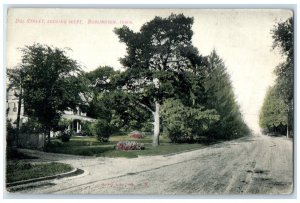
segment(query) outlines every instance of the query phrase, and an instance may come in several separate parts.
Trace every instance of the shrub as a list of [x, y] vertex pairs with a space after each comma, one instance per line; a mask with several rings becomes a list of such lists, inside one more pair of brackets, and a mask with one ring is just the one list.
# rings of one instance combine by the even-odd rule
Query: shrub
[[109, 123], [105, 120], [103, 119], [99, 119], [95, 124], [95, 131], [97, 135], [97, 139], [101, 142], [108, 142], [110, 136], [113, 131], [112, 127], [111, 127], [110, 123]]
[[131, 138], [140, 139], [145, 137], [144, 133], [138, 132], [139, 131], [134, 131], [130, 133], [129, 136]]
[[72, 135], [72, 132], [71, 131], [67, 129], [68, 130], [63, 131], [61, 135], [61, 138], [62, 142], [69, 142], [70, 139]]
[[219, 120], [219, 116], [215, 110], [206, 110], [201, 107], [196, 108], [183, 105], [179, 100], [168, 99], [170, 100], [166, 100], [163, 106], [162, 111], [163, 120], [164, 124], [164, 128], [166, 129], [166, 133], [172, 142], [178, 143], [189, 142], [196, 142], [199, 138], [201, 136], [208, 130], [211, 124]]
[[143, 143], [138, 143], [134, 141], [120, 141], [116, 144], [115, 148], [118, 150], [126, 151], [131, 150], [144, 150], [145, 148]]
[[72, 120], [63, 118], [63, 119], [60, 120], [58, 124], [58, 126], [56, 126], [56, 129], [53, 129], [61, 132], [63, 132], [68, 129], [68, 127], [72, 125]]
[[6, 132], [7, 132], [6, 136], [7, 146], [12, 146], [15, 140], [16, 134], [16, 129], [14, 128], [13, 127], [10, 121], [11, 120], [6, 120]]
[[35, 118], [29, 118], [27, 122], [22, 124], [20, 129], [20, 133], [29, 134], [37, 134], [43, 132], [44, 132], [44, 130], [40, 122]]
[[89, 122], [82, 122], [82, 127], [81, 132], [82, 130], [82, 135], [87, 136], [95, 136], [96, 134], [95, 127], [93, 123]]

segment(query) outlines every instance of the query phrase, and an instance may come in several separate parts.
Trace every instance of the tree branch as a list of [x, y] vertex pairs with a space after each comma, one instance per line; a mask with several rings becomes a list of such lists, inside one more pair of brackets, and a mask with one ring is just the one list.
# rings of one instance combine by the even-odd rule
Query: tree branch
[[149, 111], [153, 114], [154, 114], [154, 111], [148, 106], [138, 101], [137, 102], [138, 104], [143, 107]]

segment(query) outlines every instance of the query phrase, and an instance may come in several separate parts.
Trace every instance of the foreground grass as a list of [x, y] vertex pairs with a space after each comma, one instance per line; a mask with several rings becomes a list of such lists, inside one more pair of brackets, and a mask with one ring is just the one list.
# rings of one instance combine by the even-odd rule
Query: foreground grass
[[[157, 147], [152, 147], [152, 142], [151, 137], [147, 136], [141, 139], [137, 139], [131, 138], [127, 136], [111, 136], [109, 143], [101, 143], [94, 137], [72, 137], [69, 142], [62, 142], [57, 139], [53, 139], [51, 145], [47, 149], [48, 153], [49, 152], [78, 155], [88, 156], [107, 157], [121, 157], [134, 158], [140, 156], [163, 155], [167, 154], [178, 153], [186, 151], [194, 150], [202, 148], [208, 144], [177, 144], [171, 143], [167, 138], [163, 137], [160, 140], [160, 145]], [[135, 141], [145, 144], [145, 150], [121, 151], [115, 149], [115, 144], [119, 141], [126, 141], [124, 140]]]
[[70, 171], [73, 169], [70, 165], [59, 163], [51, 163], [37, 164], [25, 163], [21, 161], [16, 161], [18, 162], [14, 162], [8, 163], [6, 177], [7, 183], [24, 180], [54, 175]]
[[9, 183], [17, 181], [25, 180], [42, 177], [54, 175], [70, 171], [74, 168], [73, 167], [69, 165], [60, 163], [51, 163], [35, 164], [29, 163], [30, 159], [36, 159], [36, 157], [31, 157], [19, 152], [16, 150], [8, 149], [7, 152], [6, 178], [6, 182]]

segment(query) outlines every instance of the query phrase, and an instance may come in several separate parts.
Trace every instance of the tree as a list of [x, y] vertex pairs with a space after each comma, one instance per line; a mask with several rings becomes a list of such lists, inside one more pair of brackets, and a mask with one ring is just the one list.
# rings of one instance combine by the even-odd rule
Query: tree
[[229, 74], [227, 73], [225, 65], [223, 61], [217, 54], [214, 49], [207, 58], [207, 76], [204, 83], [205, 89], [206, 104], [205, 105], [207, 108], [216, 110], [220, 116], [219, 120], [211, 125], [208, 131], [209, 136], [213, 138], [230, 139], [240, 137], [245, 135], [249, 133], [249, 130], [247, 126], [244, 122], [237, 103], [235, 97]]
[[263, 105], [260, 112], [259, 121], [260, 127], [264, 129], [264, 131], [269, 132], [271, 132], [282, 133], [281, 129], [282, 127], [287, 125], [286, 113], [286, 109], [287, 107], [284, 102], [278, 95], [276, 87], [275, 88], [274, 86], [269, 88], [265, 97]]
[[123, 86], [118, 84], [122, 82], [122, 74], [118, 71], [116, 71], [111, 67], [106, 66], [102, 67], [100, 65], [97, 69], [87, 73], [84, 75], [90, 80], [90, 87], [92, 94], [90, 104], [87, 112], [88, 116], [99, 119], [107, 121], [102, 123], [110, 124], [114, 131], [125, 130], [133, 130], [140, 129], [144, 126], [148, 119], [147, 112], [145, 112], [145, 109], [135, 105], [130, 94], [129, 94], [121, 88]]
[[20, 66], [24, 72], [23, 91], [24, 106], [26, 113], [29, 117], [37, 118], [44, 128], [45, 135], [49, 135], [45, 138], [50, 144], [50, 132], [57, 127], [62, 113], [68, 108], [74, 109], [83, 102], [79, 92], [84, 92], [84, 86], [85, 82], [82, 77], [78, 77], [81, 75], [81, 69], [77, 62], [66, 55], [66, 50], [61, 49], [39, 44], [33, 44], [22, 49], [22, 62]]
[[7, 76], [9, 80], [9, 82], [7, 90], [10, 91], [14, 90], [15, 96], [18, 97], [18, 103], [17, 118], [16, 123], [15, 138], [17, 146], [19, 145], [18, 140], [20, 129], [20, 117], [22, 105], [23, 94], [23, 90], [24, 72], [22, 68], [16, 67], [17, 68], [7, 70]]
[[133, 96], [132, 101], [144, 108], [152, 114], [154, 122], [153, 146], [159, 145], [160, 125], [160, 107], [167, 98], [179, 98], [186, 95], [191, 89], [190, 83], [188, 83], [188, 77], [189, 73], [196, 69], [200, 68], [201, 58], [198, 53], [197, 49], [192, 46], [191, 38], [193, 33], [191, 29], [193, 23], [193, 19], [182, 14], [177, 15], [173, 14], [166, 18], [157, 17], [142, 26], [139, 32], [134, 32], [126, 26], [120, 28], [116, 28], [115, 32], [118, 36], [121, 42], [125, 43], [127, 47], [127, 55], [120, 60], [125, 69], [123, 75], [124, 89]]
[[278, 48], [282, 56], [285, 57], [285, 61], [279, 64], [275, 69], [275, 73], [277, 77], [275, 82], [276, 84], [276, 88], [277, 96], [281, 98], [284, 102], [286, 106], [286, 126], [287, 130], [286, 134], [289, 138], [289, 126], [293, 127], [292, 122], [293, 124], [293, 116], [291, 115], [293, 112], [293, 97], [294, 75], [294, 35], [293, 20], [293, 16], [285, 21], [281, 22], [274, 26], [274, 27], [271, 31], [273, 39], [273, 49]]

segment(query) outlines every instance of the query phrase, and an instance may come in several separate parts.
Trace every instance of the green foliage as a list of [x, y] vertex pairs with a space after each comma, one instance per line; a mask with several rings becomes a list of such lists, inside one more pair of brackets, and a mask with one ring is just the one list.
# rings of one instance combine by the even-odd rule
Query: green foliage
[[61, 137], [62, 142], [69, 142], [72, 135], [72, 131], [67, 129], [63, 131], [62, 130]]
[[80, 67], [75, 60], [69, 58], [66, 54], [65, 50], [44, 45], [38, 44], [33, 44], [22, 49], [22, 54], [23, 52], [21, 67], [24, 73], [23, 90], [23, 94], [25, 110], [28, 116], [37, 118], [49, 135], [50, 130], [52, 130], [58, 125], [62, 112], [68, 108], [74, 108], [82, 102], [79, 92], [84, 92], [84, 84], [86, 84], [83, 77], [78, 77], [81, 73]]
[[198, 140], [200, 136], [203, 136], [209, 129], [212, 124], [219, 120], [219, 116], [215, 110], [205, 110], [202, 108], [194, 108], [185, 106], [178, 100], [168, 99], [164, 104], [162, 110], [162, 115], [164, 119], [163, 121], [163, 125], [166, 130], [166, 132], [172, 142], [180, 143], [185, 142], [194, 142]]
[[23, 123], [21, 127], [20, 128], [20, 133], [29, 134], [36, 134], [43, 133], [44, 131], [44, 129], [41, 123], [39, 122], [37, 118], [31, 117], [33, 118], [29, 118], [27, 122]]
[[238, 105], [236, 101], [229, 75], [226, 71], [225, 65], [223, 61], [217, 54], [215, 50], [208, 56], [207, 76], [204, 84], [206, 92], [206, 102], [205, 107], [216, 110], [220, 116], [219, 120], [210, 126], [210, 128], [207, 133], [209, 137], [220, 139], [231, 139], [241, 137], [249, 134], [249, 130], [242, 118]]
[[97, 135], [98, 140], [101, 142], [108, 142], [110, 136], [113, 132], [113, 128], [109, 122], [106, 121], [108, 120], [102, 119], [98, 119], [95, 124], [95, 131]]
[[6, 142], [7, 146], [12, 146], [15, 140], [16, 136], [16, 129], [14, 128], [13, 127], [10, 120], [7, 119], [6, 122]]
[[81, 125], [81, 130], [83, 135], [86, 136], [95, 136], [96, 134], [95, 128], [95, 124], [92, 122], [91, 122], [85, 121], [87, 122], [82, 122]]
[[55, 130], [63, 132], [64, 131], [67, 129], [68, 129], [68, 127], [72, 125], [72, 121], [71, 119], [67, 119], [63, 118], [59, 120], [57, 128]]
[[[155, 115], [154, 112], [159, 113], [158, 109], [164, 102], [167, 98], [186, 98], [186, 93], [191, 91], [192, 87], [189, 76], [191, 76], [193, 71], [203, 68], [203, 61], [196, 48], [192, 46], [192, 38], [193, 32], [192, 30], [193, 18], [187, 17], [182, 14], [172, 14], [168, 17], [164, 18], [160, 17], [156, 17], [142, 26], [139, 32], [135, 32], [131, 30], [126, 25], [121, 28], [116, 28], [115, 32], [118, 36], [121, 42], [126, 44], [127, 55], [120, 61], [125, 70], [122, 74], [123, 89], [129, 93], [134, 106], [140, 106], [145, 109], [149, 116]], [[155, 134], [153, 144], [158, 146], [159, 142], [159, 132], [152, 130]], [[159, 122], [156, 121], [152, 129], [160, 129]]]
[[270, 87], [265, 97], [263, 105], [260, 112], [259, 121], [260, 127], [266, 132], [273, 132], [284, 133], [281, 127], [287, 125], [287, 107], [284, 102], [278, 95], [275, 87]]
[[[140, 32], [134, 32], [125, 26], [114, 30], [121, 42], [127, 44], [127, 55], [120, 60], [126, 70], [123, 74], [123, 79], [128, 91], [135, 94], [136, 103], [140, 102], [153, 109], [153, 104], [154, 100], [161, 102], [166, 98], [175, 97], [182, 94], [187, 91], [186, 78], [187, 70], [191, 71], [196, 68], [196, 65], [201, 65], [202, 59], [196, 48], [191, 45], [193, 19], [182, 14], [177, 15], [173, 14], [166, 18], [156, 17], [152, 20], [141, 27]], [[158, 80], [159, 88], [154, 86], [154, 79]]]
[[20, 161], [14, 161], [12, 162], [8, 162], [7, 166], [6, 181], [9, 183], [17, 181], [25, 180], [42, 177], [50, 176], [54, 175], [71, 171], [73, 167], [67, 164], [60, 163], [56, 163], [52, 162], [53, 163], [32, 164]]
[[285, 61], [281, 63], [276, 67], [275, 72], [276, 76], [275, 85], [269, 89], [265, 97], [264, 103], [261, 109], [260, 116], [260, 125], [265, 131], [270, 132], [275, 132], [283, 134], [285, 128], [287, 133], [291, 130], [293, 130], [293, 114], [294, 92], [294, 37], [293, 16], [285, 21], [277, 24], [274, 27], [271, 31], [273, 39], [273, 49], [278, 48], [281, 54], [285, 59]]

